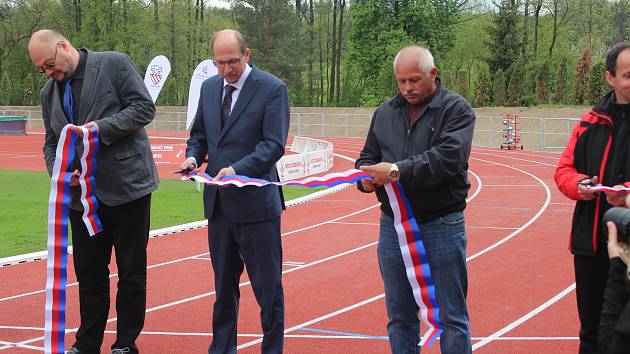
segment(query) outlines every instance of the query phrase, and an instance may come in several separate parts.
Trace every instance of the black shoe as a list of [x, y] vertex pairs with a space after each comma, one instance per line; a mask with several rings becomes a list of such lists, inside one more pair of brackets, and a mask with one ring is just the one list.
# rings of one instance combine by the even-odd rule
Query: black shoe
[[71, 347], [67, 352], [66, 350], [66, 354], [81, 354], [81, 352], [78, 348], [74, 347]]
[[126, 347], [122, 348], [116, 348], [112, 349], [111, 354], [124, 354], [131, 353], [131, 349], [129, 347]]

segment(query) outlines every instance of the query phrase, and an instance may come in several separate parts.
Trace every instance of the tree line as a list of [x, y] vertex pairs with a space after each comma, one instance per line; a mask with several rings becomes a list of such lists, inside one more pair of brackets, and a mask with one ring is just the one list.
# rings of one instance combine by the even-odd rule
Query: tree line
[[216, 8], [207, 0], [0, 0], [0, 105], [37, 105], [39, 90], [47, 80], [30, 62], [26, 46], [31, 33], [40, 28], [53, 28], [64, 34], [75, 46], [98, 50], [114, 50], [128, 53], [143, 75], [150, 60], [161, 53], [171, 60], [172, 71], [158, 100], [157, 105], [186, 105], [191, 73], [199, 62], [210, 57], [209, 40], [214, 31], [224, 28], [235, 28], [243, 33], [251, 50], [251, 62], [283, 79], [289, 87], [291, 103], [296, 106], [374, 106], [397, 92], [392, 62], [396, 52], [405, 45], [418, 44], [431, 48], [442, 83], [465, 97], [475, 106], [527, 106], [545, 104], [589, 105], [609, 90], [603, 76], [606, 51], [615, 43], [629, 39], [628, 25], [630, 10], [629, 0], [503, 0], [499, 1], [457, 0], [232, 0], [230, 9]]

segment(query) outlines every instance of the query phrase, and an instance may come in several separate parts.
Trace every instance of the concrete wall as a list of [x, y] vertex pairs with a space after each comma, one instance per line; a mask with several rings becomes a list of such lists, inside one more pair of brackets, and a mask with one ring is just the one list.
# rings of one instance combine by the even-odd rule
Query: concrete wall
[[[520, 127], [521, 143], [527, 150], [545, 150], [558, 151], [564, 147], [574, 125], [586, 108], [519, 108], [494, 107], [476, 109], [477, 119], [473, 144], [477, 146], [499, 147], [504, 140], [502, 136], [505, 128], [503, 124], [503, 116], [507, 114], [517, 114], [520, 118]], [[301, 136], [317, 136], [366, 137], [374, 108], [303, 107], [292, 107], [291, 111], [290, 134]], [[175, 106], [159, 106], [156, 118], [147, 128], [151, 130], [160, 130], [181, 131], [185, 130], [186, 108]], [[23, 116], [27, 117], [27, 129], [43, 129], [40, 107], [36, 106], [32, 107], [6, 107], [0, 106], [0, 115]]]

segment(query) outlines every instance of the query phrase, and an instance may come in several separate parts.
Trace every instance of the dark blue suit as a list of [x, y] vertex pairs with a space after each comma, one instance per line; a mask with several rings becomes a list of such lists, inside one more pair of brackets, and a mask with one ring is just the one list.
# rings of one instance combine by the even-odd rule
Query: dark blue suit
[[[284, 330], [284, 304], [281, 280], [282, 256], [280, 233], [280, 215], [284, 207], [281, 189], [275, 186], [259, 187], [216, 187], [206, 185], [204, 189], [204, 210], [209, 222], [209, 242], [217, 296], [213, 316], [213, 341], [209, 349], [209, 353], [235, 353], [239, 296], [239, 280], [245, 264], [257, 300], [261, 308], [261, 321], [264, 334], [262, 349], [264, 353], [282, 353]], [[224, 79], [218, 75], [208, 79], [202, 84], [198, 108], [187, 145], [187, 157], [194, 157], [200, 164], [207, 157], [206, 172], [213, 177], [220, 169], [231, 166], [236, 174], [276, 181], [279, 177], [274, 164], [283, 155], [289, 127], [289, 111], [288, 92], [285, 84], [273, 75], [259, 70], [252, 66], [252, 70], [246, 80], [225, 125], [221, 130], [221, 108]]]

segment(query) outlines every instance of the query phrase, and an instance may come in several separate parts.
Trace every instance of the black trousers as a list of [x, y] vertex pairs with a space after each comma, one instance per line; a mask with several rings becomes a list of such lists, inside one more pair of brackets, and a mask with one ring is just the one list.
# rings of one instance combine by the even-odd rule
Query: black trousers
[[282, 275], [282, 252], [280, 226], [280, 217], [256, 223], [230, 223], [222, 214], [221, 209], [215, 207], [213, 216], [209, 221], [208, 235], [211, 260], [215, 278], [216, 299], [213, 310], [213, 340], [208, 350], [209, 354], [236, 354], [237, 330], [237, 322], [240, 296], [239, 281], [245, 265], [257, 301], [261, 309], [260, 313], [263, 336], [261, 352], [265, 354], [272, 353], [282, 353], [284, 337], [284, 299], [281, 279]]
[[103, 232], [90, 237], [81, 218], [83, 213], [72, 209], [69, 214], [72, 228], [73, 258], [75, 270], [79, 285], [80, 316], [81, 323], [76, 336], [75, 346], [83, 353], [92, 354], [99, 354], [102, 343], [110, 306], [110, 295], [109, 266], [113, 246], [118, 270], [118, 289], [116, 297], [117, 329], [116, 340], [111, 349], [129, 347], [132, 353], [138, 352], [135, 342], [143, 327], [146, 307], [146, 287], [147, 247], [149, 230], [151, 194], [130, 202], [115, 206], [99, 205], [98, 214], [103, 226]]
[[576, 291], [578, 311], [580, 322], [580, 343], [579, 354], [598, 354], [598, 335], [601, 311], [603, 302], [603, 297], [607, 279], [609, 261], [607, 249], [605, 244], [599, 244], [597, 251], [595, 256], [574, 256], [574, 263], [576, 283]]

